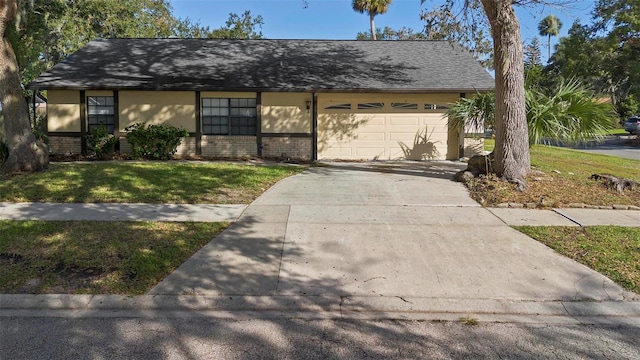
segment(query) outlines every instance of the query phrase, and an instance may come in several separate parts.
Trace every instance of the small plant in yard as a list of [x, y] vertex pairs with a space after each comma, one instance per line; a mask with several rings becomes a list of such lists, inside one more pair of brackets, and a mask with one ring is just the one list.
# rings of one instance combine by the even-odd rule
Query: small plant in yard
[[470, 317], [466, 316], [468, 317], [463, 317], [459, 319], [460, 323], [470, 326], [476, 325], [478, 324], [478, 320], [475, 318]]
[[86, 137], [88, 147], [90, 151], [94, 152], [97, 158], [101, 160], [106, 159], [114, 153], [117, 139], [114, 135], [108, 133], [105, 125], [101, 124], [99, 127], [92, 129]]
[[133, 158], [143, 158], [153, 160], [167, 160], [176, 153], [178, 147], [183, 138], [188, 137], [188, 131], [185, 129], [166, 124], [154, 125], [145, 125], [145, 123], [137, 123], [125, 128], [127, 132], [126, 138], [131, 147], [131, 153]]

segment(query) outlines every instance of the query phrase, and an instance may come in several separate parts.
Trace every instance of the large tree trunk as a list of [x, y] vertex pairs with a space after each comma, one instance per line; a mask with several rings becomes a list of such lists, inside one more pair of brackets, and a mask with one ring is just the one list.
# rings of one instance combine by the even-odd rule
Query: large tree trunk
[[482, 4], [490, 22], [494, 46], [495, 85], [495, 124], [496, 142], [494, 152], [495, 161], [494, 168], [496, 174], [506, 180], [518, 184], [519, 190], [523, 190], [527, 187], [525, 177], [530, 169], [530, 161], [529, 146], [525, 99], [523, 53], [519, 23], [511, 1], [493, 0], [482, 0]]
[[372, 36], [372, 40], [377, 40], [374, 21], [375, 13], [371, 12], [369, 13], [370, 17], [370, 27]]
[[28, 107], [22, 93], [19, 71], [15, 54], [9, 41], [4, 38], [5, 31], [17, 14], [17, 0], [0, 0], [0, 101], [3, 107], [5, 134], [5, 140], [10, 155], [2, 167], [2, 171], [8, 173], [27, 171], [38, 171], [48, 167], [48, 150], [47, 145], [35, 139], [30, 127]]

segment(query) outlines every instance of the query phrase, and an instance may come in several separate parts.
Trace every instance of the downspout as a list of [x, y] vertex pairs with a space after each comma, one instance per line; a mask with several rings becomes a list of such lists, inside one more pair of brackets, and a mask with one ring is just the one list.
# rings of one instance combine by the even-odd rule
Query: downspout
[[[458, 158], [460, 159], [464, 157], [464, 149], [465, 129], [465, 125], [463, 125], [463, 126], [459, 131], [459, 136], [458, 141], [459, 149]], [[464, 93], [460, 93], [460, 98], [466, 98], [466, 94]]]
[[201, 94], [200, 90], [195, 92], [196, 112], [196, 116], [195, 123], [196, 131], [195, 142], [196, 150], [195, 148], [196, 155], [202, 155], [202, 121], [201, 98]]
[[261, 98], [262, 93], [258, 92], [256, 95], [256, 136], [257, 156], [261, 158], [263, 154], [262, 131], [262, 111]]
[[119, 103], [119, 93], [118, 89], [113, 91], [114, 103], [114, 136], [117, 140], [116, 142], [116, 146], [115, 150], [120, 152], [120, 120], [119, 116], [120, 112]]
[[80, 90], [80, 114], [81, 136], [81, 153], [86, 155], [87, 151], [87, 143], [86, 139], [87, 127], [87, 114], [85, 90]]
[[312, 95], [313, 99], [312, 120], [312, 160], [316, 161], [318, 158], [318, 113], [317, 108], [318, 98], [317, 100], [318, 95], [314, 92]]

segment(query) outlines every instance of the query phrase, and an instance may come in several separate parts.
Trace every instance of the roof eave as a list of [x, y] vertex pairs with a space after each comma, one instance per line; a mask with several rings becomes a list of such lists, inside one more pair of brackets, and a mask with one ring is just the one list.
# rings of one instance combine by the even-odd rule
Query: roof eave
[[72, 85], [64, 86], [48, 85], [37, 84], [33, 82], [27, 85], [27, 89], [34, 90], [73, 90], [77, 91], [98, 90], [123, 91], [220, 91], [243, 92], [297, 92], [338, 93], [460, 93], [492, 91], [493, 87], [444, 88], [339, 88], [308, 88], [304, 87], [298, 88], [278, 88], [274, 87], [248, 88], [208, 87], [197, 86], [195, 87], [154, 87], [150, 86], [142, 87], [91, 86], [78, 86]]

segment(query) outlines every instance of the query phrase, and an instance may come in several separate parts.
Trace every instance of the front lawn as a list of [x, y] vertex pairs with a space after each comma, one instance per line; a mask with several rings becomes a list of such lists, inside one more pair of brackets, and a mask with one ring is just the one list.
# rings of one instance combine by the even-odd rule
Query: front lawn
[[514, 228], [545, 244], [561, 254], [577, 261], [605, 275], [626, 289], [640, 294], [640, 228], [619, 227], [611, 226], [579, 227], [534, 227], [527, 226]]
[[4, 221], [0, 222], [0, 293], [62, 293], [117, 294], [136, 295], [145, 293], [229, 225], [225, 223], [114, 222], [69, 221], [65, 222], [27, 221]]
[[279, 180], [303, 171], [306, 167], [298, 166], [268, 166], [222, 163], [162, 162], [92, 162], [88, 163], [51, 163], [49, 169], [41, 173], [23, 174], [2, 180], [0, 184], [0, 201], [13, 202], [101, 203], [205, 203], [228, 204], [248, 204]]
[[615, 204], [640, 206], [640, 188], [633, 191], [627, 190], [621, 195], [604, 187], [601, 183], [590, 179], [592, 174], [610, 174], [640, 182], [640, 161], [610, 156], [594, 154], [551, 146], [538, 145], [531, 147], [531, 161], [532, 169], [538, 171], [528, 175], [528, 189], [524, 192], [517, 192], [513, 185], [505, 182], [499, 181], [494, 177], [485, 177], [477, 178], [468, 185], [472, 197], [485, 206], [492, 206], [502, 203], [532, 203], [547, 207], [556, 207], [574, 203], [579, 203], [596, 206], [610, 206]]

